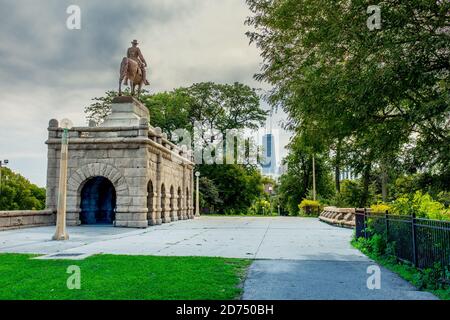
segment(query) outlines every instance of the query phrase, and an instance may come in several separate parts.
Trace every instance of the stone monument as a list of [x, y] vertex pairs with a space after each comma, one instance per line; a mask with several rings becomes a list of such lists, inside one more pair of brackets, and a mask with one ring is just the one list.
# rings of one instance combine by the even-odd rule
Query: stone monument
[[[161, 130], [150, 125], [150, 117], [148, 109], [133, 97], [120, 96], [112, 101], [112, 112], [100, 126], [75, 127], [68, 130], [69, 138], [67, 197], [67, 224], [73, 226], [83, 224], [109, 224], [119, 227], [147, 228], [148, 226], [175, 221], [194, 218], [193, 183], [194, 164], [190, 152], [178, 147], [168, 140]], [[56, 119], [49, 122], [47, 146], [48, 146], [47, 188], [47, 208], [56, 211], [61, 143], [63, 131]]]

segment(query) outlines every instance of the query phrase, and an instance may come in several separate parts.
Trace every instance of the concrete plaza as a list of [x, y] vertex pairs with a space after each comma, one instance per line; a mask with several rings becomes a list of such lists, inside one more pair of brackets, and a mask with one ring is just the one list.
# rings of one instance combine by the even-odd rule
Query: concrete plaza
[[103, 253], [116, 254], [174, 256], [201, 256], [255, 259], [249, 270], [244, 286], [244, 299], [329, 299], [337, 300], [358, 299], [436, 299], [432, 294], [420, 291], [388, 270], [381, 268], [381, 290], [368, 290], [366, 283], [368, 277], [367, 268], [375, 263], [349, 245], [353, 230], [334, 227], [321, 222], [316, 219], [285, 217], [202, 217], [197, 219], [165, 224], [147, 229], [125, 229], [102, 226], [84, 226], [68, 228], [70, 240], [62, 242], [50, 241], [55, 227], [46, 227], [0, 232], [0, 252], [17, 253], [56, 254], [66, 254], [70, 257], [78, 254], [87, 255]]
[[352, 248], [349, 242], [353, 230], [332, 227], [315, 219], [284, 217], [201, 217], [201, 218], [160, 225], [146, 229], [126, 229], [103, 226], [84, 226], [68, 228], [70, 239], [62, 242], [50, 241], [55, 227], [44, 227], [0, 232], [0, 252], [51, 254], [56, 253], [71, 253], [96, 254], [100, 253], [142, 255], [183, 256], [215, 256], [236, 258], [309, 260], [349, 260], [356, 261], [365, 259], [364, 255]]

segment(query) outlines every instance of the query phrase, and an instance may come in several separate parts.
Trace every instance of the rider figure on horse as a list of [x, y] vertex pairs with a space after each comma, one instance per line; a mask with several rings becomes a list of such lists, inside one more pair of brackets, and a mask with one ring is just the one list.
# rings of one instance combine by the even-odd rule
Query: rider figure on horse
[[[143, 79], [143, 83], [146, 85], [150, 85], [146, 77], [146, 72], [145, 68], [147, 67], [147, 64], [144, 57], [143, 56], [140, 49], [136, 46], [138, 46], [138, 40], [134, 40], [130, 43], [132, 43], [132, 47], [130, 47], [127, 51], [127, 57], [132, 60], [138, 63], [139, 66], [141, 70]], [[127, 78], [126, 81], [126, 85], [128, 81], [128, 79]]]

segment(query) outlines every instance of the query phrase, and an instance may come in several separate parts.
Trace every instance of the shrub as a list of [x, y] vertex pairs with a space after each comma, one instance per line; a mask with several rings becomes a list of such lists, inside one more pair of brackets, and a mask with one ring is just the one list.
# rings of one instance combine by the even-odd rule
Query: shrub
[[320, 208], [321, 207], [319, 202], [317, 201], [305, 199], [298, 205], [301, 213], [309, 216], [310, 215], [315, 214], [313, 213], [319, 214]]
[[449, 210], [441, 203], [432, 199], [432, 197], [428, 194], [424, 194], [420, 191], [418, 191], [412, 195], [406, 195], [402, 196], [394, 201], [392, 205], [392, 212], [396, 214], [403, 215], [412, 215], [415, 213], [417, 217], [422, 218], [426, 218], [440, 220], [450, 220]]
[[251, 214], [260, 215], [258, 214], [267, 215], [271, 215], [272, 213], [271, 206], [270, 202], [264, 199], [259, 199], [254, 202], [249, 210], [249, 213]]
[[391, 211], [391, 207], [389, 205], [382, 203], [378, 203], [380, 204], [372, 205], [371, 208], [371, 212], [375, 214], [383, 214], [387, 211]]

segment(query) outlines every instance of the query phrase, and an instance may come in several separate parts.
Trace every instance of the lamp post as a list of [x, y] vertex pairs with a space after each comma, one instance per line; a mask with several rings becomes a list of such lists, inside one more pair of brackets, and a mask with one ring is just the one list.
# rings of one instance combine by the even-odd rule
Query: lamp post
[[9, 160], [6, 160], [6, 159], [2, 161], [0, 159], [0, 196], [2, 192], [2, 167], [3, 165], [7, 165], [9, 162]]
[[69, 130], [73, 126], [71, 121], [67, 119], [63, 119], [61, 122], [61, 127], [63, 130], [61, 145], [60, 173], [59, 180], [58, 204], [57, 213], [56, 230], [52, 240], [68, 240], [69, 236], [66, 230], [66, 203], [67, 181], [68, 152]]
[[313, 200], [316, 201], [316, 176], [315, 159], [315, 155], [313, 154], [312, 160], [313, 182]]
[[196, 178], [196, 201], [195, 216], [199, 217], [200, 215], [199, 198], [199, 181], [200, 173], [198, 170], [195, 174]]

